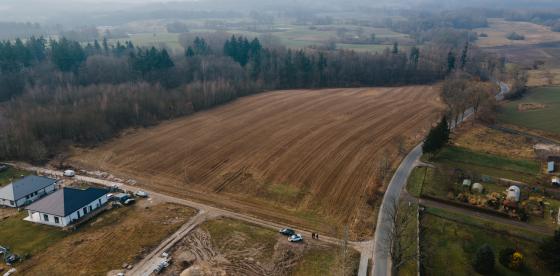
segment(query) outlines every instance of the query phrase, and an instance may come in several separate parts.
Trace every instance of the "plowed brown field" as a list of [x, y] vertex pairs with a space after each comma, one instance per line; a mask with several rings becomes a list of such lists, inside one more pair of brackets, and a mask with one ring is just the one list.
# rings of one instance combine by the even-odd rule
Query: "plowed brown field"
[[432, 123], [436, 121], [442, 109], [437, 88], [426, 86], [409, 87], [275, 91], [242, 98], [232, 103], [124, 136], [93, 150], [78, 151], [71, 159], [74, 164], [91, 169], [99, 169], [138, 180], [139, 184], [151, 189], [177, 196], [187, 197], [287, 223], [293, 223], [332, 234], [338, 230], [336, 226], [350, 225], [355, 237], [371, 235], [376, 201], [384, 188], [378, 177], [380, 160], [386, 160], [394, 167], [399, 161], [397, 141], [405, 139], [407, 147], [421, 140]]

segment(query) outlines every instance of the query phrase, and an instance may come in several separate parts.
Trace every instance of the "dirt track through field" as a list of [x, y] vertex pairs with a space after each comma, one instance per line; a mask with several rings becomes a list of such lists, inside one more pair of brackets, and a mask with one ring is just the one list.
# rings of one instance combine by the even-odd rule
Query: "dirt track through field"
[[334, 222], [357, 224], [374, 219], [357, 215], [369, 213], [359, 211], [372, 207], [365, 202], [379, 190], [383, 190], [377, 176], [379, 160], [387, 158], [392, 165], [397, 163], [397, 137], [406, 137], [410, 143], [419, 141], [433, 122], [437, 120], [442, 107], [438, 99], [438, 88], [426, 86], [409, 87], [276, 91], [246, 97], [226, 105], [124, 136], [96, 149], [75, 154], [71, 161], [90, 169], [99, 169], [139, 180], [140, 184], [165, 193], [211, 201], [220, 205], [284, 220], [294, 217], [294, 222], [313, 221], [308, 226], [323, 229]]

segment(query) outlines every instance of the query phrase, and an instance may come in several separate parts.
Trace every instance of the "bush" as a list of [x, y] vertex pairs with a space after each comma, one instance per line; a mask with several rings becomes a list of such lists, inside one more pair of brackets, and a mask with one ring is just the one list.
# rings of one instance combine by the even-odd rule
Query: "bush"
[[523, 269], [524, 261], [524, 256], [519, 252], [515, 252], [512, 257], [509, 267], [511, 269], [516, 270], [520, 270], [522, 267]]
[[499, 254], [499, 261], [503, 266], [508, 267], [511, 261], [513, 254], [516, 252], [515, 249], [511, 248], [504, 248], [506, 249], [502, 249]]
[[524, 36], [515, 32], [511, 32], [506, 35], [506, 39], [507, 38], [510, 40], [524, 40], [525, 38]]
[[480, 37], [488, 37], [488, 34], [484, 33], [480, 33], [479, 36]]
[[519, 252], [512, 248], [506, 248], [500, 251], [499, 260], [502, 265], [509, 268], [513, 270], [520, 270], [523, 268], [524, 262], [524, 256]]
[[476, 251], [475, 260], [474, 258], [473, 266], [476, 271], [482, 274], [486, 274], [491, 272], [494, 270], [495, 260], [495, 255], [492, 248], [488, 245], [484, 244]]
[[537, 251], [537, 256], [545, 263], [548, 269], [552, 272], [560, 272], [560, 254], [557, 253], [560, 252], [560, 230], [556, 230], [554, 236], [550, 238], [545, 239], [541, 244], [538, 253]]

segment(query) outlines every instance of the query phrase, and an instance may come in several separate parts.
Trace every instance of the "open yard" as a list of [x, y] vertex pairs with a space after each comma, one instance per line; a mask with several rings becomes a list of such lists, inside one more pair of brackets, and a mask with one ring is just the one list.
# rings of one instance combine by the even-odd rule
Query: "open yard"
[[[230, 219], [222, 218], [206, 222], [196, 229], [177, 244], [170, 252], [173, 259], [172, 265], [162, 275], [178, 275], [186, 269], [193, 275], [299, 275], [305, 276], [322, 275], [343, 275], [340, 270], [344, 254], [340, 247], [309, 239], [297, 244], [290, 243], [286, 237], [272, 230]], [[348, 247], [346, 255], [346, 275], [354, 275], [357, 271], [359, 253]]]
[[[502, 123], [514, 125], [529, 129], [535, 129], [540, 131], [547, 132], [557, 135], [560, 135], [560, 120], [556, 119], [560, 117], [560, 87], [544, 87], [531, 89], [526, 96], [519, 100], [509, 102], [504, 105], [502, 110], [497, 119]], [[532, 104], [539, 108], [535, 108], [530, 110], [520, 110], [519, 107], [523, 104]]]
[[[501, 225], [484, 220], [466, 217], [461, 215], [436, 209], [428, 209], [421, 222], [423, 229], [424, 236], [422, 240], [425, 257], [424, 265], [426, 275], [480, 275], [474, 271], [472, 264], [477, 249], [484, 244], [490, 245], [494, 251], [496, 257], [494, 271], [489, 275], [553, 275], [545, 270], [542, 263], [537, 259], [536, 254], [539, 239], [538, 235], [513, 229], [509, 226]], [[510, 247], [520, 251], [524, 257], [525, 268], [520, 271], [514, 271], [502, 265], [498, 260], [499, 250]]]
[[294, 224], [334, 235], [340, 230], [334, 227], [349, 224], [352, 233], [362, 237], [372, 235], [371, 226], [374, 221], [374, 209], [384, 189], [379, 172], [387, 163], [394, 168], [399, 162], [398, 151], [399, 145], [409, 148], [423, 138], [430, 127], [438, 118], [442, 109], [438, 88], [427, 86], [408, 87], [275, 91], [242, 98], [230, 104], [127, 135], [94, 149], [75, 152], [71, 160], [75, 165], [91, 169], [99, 169], [137, 180], [144, 187], [177, 196], [191, 198], [290, 224]]
[[478, 124], [473, 125], [469, 124], [464, 124], [455, 130], [452, 141], [454, 145], [474, 151], [516, 159], [534, 159], [536, 156], [533, 148], [534, 144], [531, 140], [523, 136], [511, 134], [490, 128], [484, 125]]
[[105, 275], [108, 271], [121, 268], [124, 263], [132, 264], [181, 226], [194, 214], [194, 210], [184, 207], [171, 204], [145, 205], [140, 201], [136, 206], [115, 209], [107, 211], [80, 228], [75, 232], [66, 233], [57, 228], [32, 224], [24, 221], [19, 216], [10, 218], [0, 223], [0, 244], [11, 246], [16, 254], [30, 254], [30, 258], [17, 267], [18, 271], [24, 275]]

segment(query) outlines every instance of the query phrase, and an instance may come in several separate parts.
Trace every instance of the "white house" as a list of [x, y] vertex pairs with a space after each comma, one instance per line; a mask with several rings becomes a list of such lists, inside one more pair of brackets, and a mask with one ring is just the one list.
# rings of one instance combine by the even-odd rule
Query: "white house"
[[42, 197], [55, 191], [58, 180], [45, 177], [31, 175], [18, 180], [5, 186], [0, 189], [0, 205], [11, 207], [20, 207], [31, 203]]
[[106, 204], [108, 200], [107, 195], [109, 190], [96, 188], [89, 188], [84, 190], [73, 188], [65, 187], [60, 189], [48, 196], [26, 207], [28, 211], [28, 216], [24, 220], [53, 226], [64, 227], [82, 218], [91, 212], [101, 207]]

